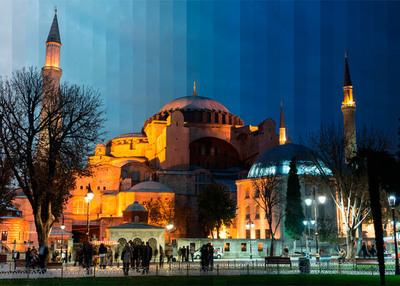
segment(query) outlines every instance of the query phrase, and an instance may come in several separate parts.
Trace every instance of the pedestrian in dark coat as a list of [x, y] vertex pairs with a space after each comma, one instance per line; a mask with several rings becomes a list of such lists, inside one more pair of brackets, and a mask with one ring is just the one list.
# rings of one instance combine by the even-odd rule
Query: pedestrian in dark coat
[[164, 252], [162, 247], [160, 244], [159, 250], [160, 248], [159, 253], [159, 267], [161, 268], [163, 267], [164, 257]]
[[363, 255], [363, 258], [366, 258], [367, 256], [370, 257], [370, 256], [367, 250], [365, 243], [363, 243], [362, 246], [361, 250]]
[[139, 269], [139, 261], [140, 263], [139, 256], [139, 245], [136, 243], [134, 243], [133, 246], [133, 263], [132, 268], [135, 269], [135, 267], [137, 272], [141, 271]]
[[46, 245], [42, 245], [39, 249], [39, 257], [40, 267], [45, 273], [47, 266], [47, 257], [49, 253], [49, 250], [47, 246]]
[[26, 252], [25, 261], [25, 266], [26, 268], [30, 267], [31, 263], [31, 250], [29, 246]]
[[99, 250], [100, 262], [100, 268], [101, 268], [105, 269], [106, 267], [106, 259], [107, 249], [103, 243], [100, 246]]
[[121, 255], [121, 259], [123, 262], [123, 272], [125, 276], [127, 276], [129, 272], [129, 264], [131, 260], [131, 249], [128, 243], [127, 242], [123, 250]]
[[92, 265], [93, 259], [92, 261], [93, 255], [93, 249], [92, 245], [88, 242], [86, 242], [85, 245], [84, 250], [84, 254], [85, 266], [87, 270], [88, 274], [90, 270], [90, 266]]
[[143, 253], [142, 262], [143, 270], [142, 274], [148, 274], [149, 272], [149, 266], [152, 256], [152, 249], [149, 244], [148, 241], [145, 246], [143, 243]]
[[207, 247], [208, 248], [208, 252], [209, 268], [212, 272], [213, 270], [213, 257], [214, 249], [210, 242]]

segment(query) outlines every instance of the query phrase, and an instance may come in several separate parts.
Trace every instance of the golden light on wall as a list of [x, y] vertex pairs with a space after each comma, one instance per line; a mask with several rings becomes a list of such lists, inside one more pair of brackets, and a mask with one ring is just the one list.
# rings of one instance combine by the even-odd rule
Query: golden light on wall
[[46, 51], [45, 66], [48, 67], [55, 67], [59, 68], [60, 54], [60, 52], [61, 44], [54, 42], [49, 42], [47, 43], [46, 44]]

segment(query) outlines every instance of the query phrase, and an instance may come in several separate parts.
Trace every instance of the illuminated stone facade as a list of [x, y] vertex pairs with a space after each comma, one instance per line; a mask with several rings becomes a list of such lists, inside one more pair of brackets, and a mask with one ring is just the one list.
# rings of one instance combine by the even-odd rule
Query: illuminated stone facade
[[[175, 99], [165, 105], [151, 117], [145, 120], [141, 132], [120, 135], [106, 142], [97, 144], [93, 153], [88, 159], [93, 174], [89, 177], [79, 178], [64, 211], [66, 230], [74, 235], [74, 241], [85, 241], [88, 207], [85, 197], [89, 183], [94, 194], [89, 206], [90, 230], [89, 237], [102, 240], [109, 239], [108, 228], [121, 224], [123, 210], [135, 201], [142, 203], [151, 199], [166, 198], [174, 201], [176, 212], [180, 216], [175, 221], [175, 229], [171, 234], [173, 239], [180, 237], [204, 237], [204, 230], [199, 224], [197, 208], [197, 196], [202, 186], [213, 181], [227, 185], [231, 191], [232, 198], [236, 200], [236, 180], [245, 178], [249, 169], [260, 154], [271, 148], [279, 145], [280, 137], [276, 132], [276, 123], [271, 119], [266, 119], [257, 126], [245, 125], [242, 119], [232, 113], [222, 104], [212, 99], [198, 95], [194, 87], [193, 94]], [[61, 42], [58, 30], [57, 16], [55, 15], [46, 45], [46, 61], [42, 72], [45, 84], [51, 85], [58, 84], [61, 74], [59, 63]], [[32, 211], [26, 198], [17, 198], [19, 207], [23, 209], [23, 218], [31, 222], [31, 238], [35, 239]], [[235, 229], [227, 230], [226, 237], [237, 237]], [[280, 130], [281, 137], [288, 137]], [[60, 227], [58, 222], [53, 228]]]

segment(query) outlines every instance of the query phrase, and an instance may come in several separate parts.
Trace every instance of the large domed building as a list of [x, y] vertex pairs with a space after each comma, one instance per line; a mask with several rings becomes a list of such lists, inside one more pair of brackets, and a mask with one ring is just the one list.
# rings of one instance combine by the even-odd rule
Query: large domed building
[[[155, 200], [159, 197], [171, 199], [174, 203], [176, 216], [175, 222], [176, 230], [171, 237], [200, 237], [204, 235], [197, 216], [197, 196], [202, 186], [213, 181], [221, 182], [230, 188], [232, 196], [236, 200], [236, 180], [247, 177], [248, 171], [260, 154], [280, 144], [279, 136], [276, 132], [276, 123], [271, 119], [267, 119], [256, 126], [245, 125], [242, 119], [232, 113], [220, 102], [197, 94], [194, 87], [193, 94], [167, 102], [156, 114], [145, 120], [141, 132], [123, 134], [105, 143], [99, 143], [95, 148], [94, 155], [89, 158], [94, 173], [93, 177], [79, 178], [66, 210], [66, 215], [72, 218], [72, 233], [83, 234], [85, 197], [89, 183], [96, 197], [90, 204], [92, 231], [101, 240], [107, 239], [107, 228], [121, 223], [122, 211], [136, 200], [142, 204], [151, 199]], [[236, 237], [235, 229], [230, 231], [228, 237]]]

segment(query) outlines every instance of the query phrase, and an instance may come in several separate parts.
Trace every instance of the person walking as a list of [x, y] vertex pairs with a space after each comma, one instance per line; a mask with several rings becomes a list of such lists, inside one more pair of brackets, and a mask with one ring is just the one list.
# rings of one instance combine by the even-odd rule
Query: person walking
[[110, 246], [107, 247], [106, 260], [106, 264], [110, 266], [112, 266], [113, 262], [113, 255], [112, 250]]
[[182, 250], [181, 246], [178, 250], [178, 261], [181, 261], [182, 254]]
[[28, 268], [31, 266], [31, 250], [29, 246], [28, 248], [25, 255], [25, 267]]
[[47, 257], [49, 253], [49, 250], [47, 246], [45, 245], [41, 245], [39, 249], [39, 258], [40, 268], [45, 272], [46, 272], [47, 264]]
[[370, 257], [369, 253], [368, 252], [364, 241], [362, 245], [361, 251], [363, 255], [363, 259], [364, 258], [368, 257], [366, 256]]
[[162, 246], [160, 244], [159, 250], [160, 248], [159, 253], [159, 267], [161, 268], [163, 267], [164, 253]]
[[134, 243], [133, 246], [133, 263], [132, 267], [134, 270], [136, 266], [136, 270], [137, 272], [141, 271], [139, 269], [139, 261], [140, 263], [139, 254], [139, 247], [137, 243]]
[[208, 255], [209, 267], [210, 271], [213, 271], [213, 259], [214, 249], [211, 243], [209, 243], [208, 246]]
[[152, 256], [152, 249], [149, 244], [149, 242], [146, 242], [146, 245], [143, 245], [143, 258], [142, 263], [143, 269], [142, 274], [148, 274], [149, 272], [149, 266]]
[[194, 262], [194, 255], [195, 249], [194, 245], [191, 245], [190, 248], [191, 261]]
[[106, 259], [107, 249], [103, 243], [101, 243], [99, 250], [100, 264], [100, 268], [101, 268], [105, 269], [106, 267]]
[[93, 260], [92, 261], [93, 253], [93, 249], [92, 245], [88, 242], [85, 242], [84, 251], [84, 262], [87, 272], [87, 274], [90, 274], [90, 268], [92, 264]]
[[129, 273], [129, 266], [131, 259], [131, 251], [130, 247], [128, 243], [127, 242], [123, 250], [121, 255], [121, 259], [123, 262], [123, 272], [126, 277]]
[[372, 257], [375, 257], [376, 251], [375, 247], [376, 246], [372, 245], [370, 251], [369, 252]]

